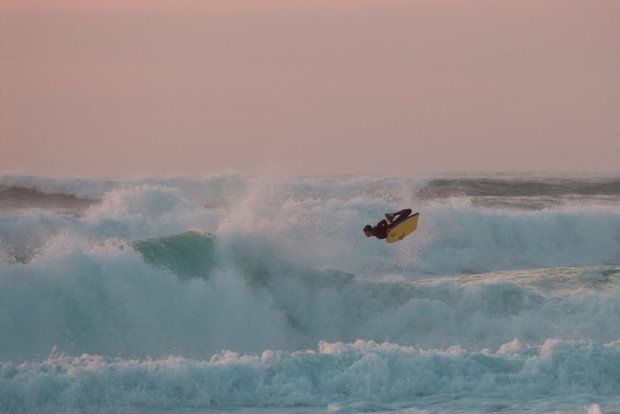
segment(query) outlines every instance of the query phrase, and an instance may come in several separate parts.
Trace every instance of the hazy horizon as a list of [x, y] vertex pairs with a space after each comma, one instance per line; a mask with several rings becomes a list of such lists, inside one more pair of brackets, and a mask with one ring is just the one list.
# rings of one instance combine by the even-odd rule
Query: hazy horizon
[[505, 172], [620, 173], [620, 2], [609, 0], [595, 2], [572, 0], [371, 1], [239, 1], [175, 2], [136, 0], [127, 2], [29, 1], [9, 0], [0, 5], [0, 174], [67, 176], [187, 175], [200, 176], [231, 170], [251, 174], [274, 170], [296, 175], [415, 174]]

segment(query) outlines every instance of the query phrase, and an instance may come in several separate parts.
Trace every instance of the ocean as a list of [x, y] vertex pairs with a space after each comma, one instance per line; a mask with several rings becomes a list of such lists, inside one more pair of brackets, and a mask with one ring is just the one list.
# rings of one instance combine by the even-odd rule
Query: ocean
[[[0, 412], [5, 413], [365, 413], [369, 412], [418, 413], [620, 413], [620, 175], [499, 174], [404, 177], [309, 177], [253, 176], [228, 172], [200, 178], [153, 178], [109, 179], [0, 176]], [[417, 231], [395, 245], [364, 236], [362, 228], [403, 207], [421, 213]]]

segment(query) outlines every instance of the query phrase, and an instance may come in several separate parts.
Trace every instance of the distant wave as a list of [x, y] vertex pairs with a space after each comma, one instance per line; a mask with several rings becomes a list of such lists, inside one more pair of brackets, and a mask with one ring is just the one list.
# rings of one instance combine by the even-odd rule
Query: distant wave
[[17, 211], [35, 208], [40, 209], [48, 209], [76, 215], [80, 214], [97, 201], [92, 199], [80, 198], [72, 195], [51, 193], [53, 194], [44, 193], [38, 190], [14, 186], [8, 187], [0, 186], [0, 211]]
[[[279, 184], [288, 191], [291, 197], [311, 197], [321, 199], [346, 199], [361, 195], [369, 197], [380, 197], [388, 200], [397, 200], [403, 197], [413, 197], [423, 200], [440, 199], [454, 197], [504, 197], [515, 198], [519, 197], [606, 196], [620, 196], [620, 175], [531, 175], [471, 176], [419, 177], [373, 177], [307, 178], [279, 180]], [[88, 200], [102, 199], [107, 192], [115, 189], [148, 185], [175, 188], [188, 194], [196, 190], [204, 196], [222, 196], [231, 191], [244, 191], [251, 187], [256, 179], [232, 172], [200, 178], [187, 178], [183, 177], [161, 178], [150, 177], [129, 179], [58, 178], [6, 175], [0, 177], [0, 188], [10, 192], [2, 196], [10, 199], [12, 190], [31, 190], [36, 194], [67, 196]]]
[[48, 195], [62, 195], [85, 199], [97, 200], [103, 198], [106, 193], [119, 188], [136, 187], [143, 185], [149, 185], [167, 187], [183, 188], [189, 191], [199, 189], [209, 192], [217, 191], [217, 187], [228, 186], [237, 187], [240, 182], [244, 180], [243, 176], [238, 173], [226, 173], [202, 178], [189, 178], [183, 177], [161, 178], [153, 177], [118, 179], [76, 178], [57, 178], [21, 175], [8, 175], [0, 176], [0, 187], [7, 189], [15, 188], [29, 190]]
[[417, 194], [425, 198], [465, 196], [486, 197], [494, 196], [525, 197], [575, 195], [588, 196], [607, 195], [616, 196], [620, 195], [620, 178], [616, 177], [597, 176], [591, 177], [585, 176], [580, 178], [546, 177], [526, 177], [488, 178], [445, 178], [431, 179]]
[[97, 199], [103, 196], [105, 192], [114, 186], [114, 181], [110, 180], [106, 180], [82, 178], [55, 178], [34, 176], [22, 175], [5, 175], [0, 177], [0, 187], [7, 189], [15, 188], [20, 189], [31, 190], [36, 193], [48, 195], [61, 195], [70, 196], [83, 199]]

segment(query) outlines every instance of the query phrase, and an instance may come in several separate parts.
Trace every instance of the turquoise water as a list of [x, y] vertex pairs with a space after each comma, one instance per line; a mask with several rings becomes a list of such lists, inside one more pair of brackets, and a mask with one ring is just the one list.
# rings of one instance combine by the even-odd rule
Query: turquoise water
[[[329, 179], [292, 179], [224, 174], [203, 178], [108, 180], [0, 176], [0, 412], [188, 413], [381, 412], [620, 412], [620, 177], [497, 176], [491, 177], [349, 177]], [[383, 213], [406, 207], [421, 212], [418, 232], [394, 245], [363, 236], [362, 227], [382, 219]]]

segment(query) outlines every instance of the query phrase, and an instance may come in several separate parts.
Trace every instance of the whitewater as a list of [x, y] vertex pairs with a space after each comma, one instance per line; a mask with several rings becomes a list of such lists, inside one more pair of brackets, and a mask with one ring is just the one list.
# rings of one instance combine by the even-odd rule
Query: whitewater
[[[0, 412], [5, 413], [330, 413], [396, 412], [401, 413], [456, 413], [513, 412], [620, 413], [620, 175], [477, 175], [406, 177], [283, 177], [275, 174], [258, 176], [229, 172], [203, 177], [103, 179], [0, 175]], [[362, 228], [403, 207], [421, 213], [417, 232], [394, 244], [364, 236]]]

